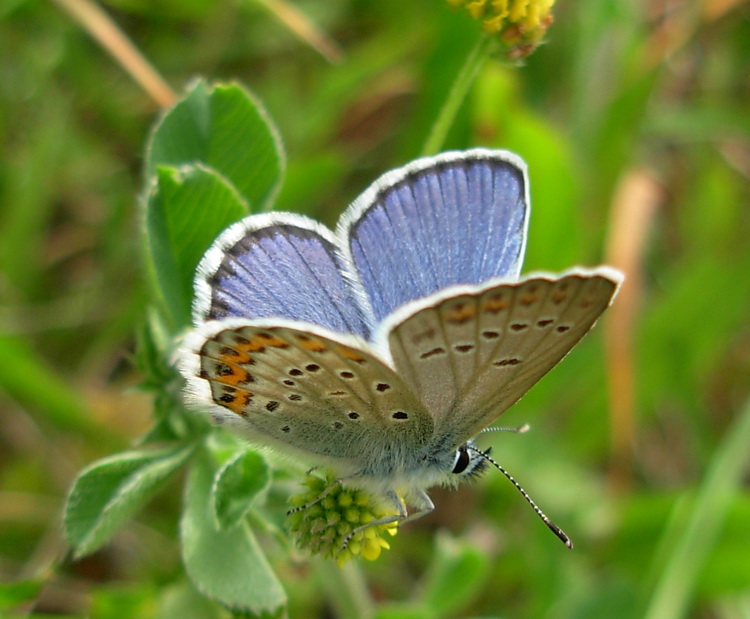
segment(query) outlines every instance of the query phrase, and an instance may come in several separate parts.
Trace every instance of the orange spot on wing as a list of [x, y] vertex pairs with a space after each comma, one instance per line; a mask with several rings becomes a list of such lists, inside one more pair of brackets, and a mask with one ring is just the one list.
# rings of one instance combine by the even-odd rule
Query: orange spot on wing
[[322, 341], [318, 339], [307, 336], [302, 337], [298, 336], [299, 343], [302, 348], [309, 351], [314, 352], [324, 352], [328, 350], [328, 346]]
[[277, 336], [264, 332], [262, 332], [257, 335], [257, 339], [261, 341], [265, 347], [266, 346], [276, 348], [287, 348], [289, 345], [287, 341]]
[[[242, 349], [247, 345], [236, 342], [226, 343], [225, 338], [220, 338], [206, 343], [201, 350], [201, 356], [213, 359], [223, 363], [236, 364], [253, 364], [253, 358]], [[244, 342], [250, 343], [245, 338], [239, 338]]]
[[447, 318], [447, 322], [454, 324], [463, 324], [472, 319], [476, 313], [475, 307], [471, 305], [459, 304], [450, 309]]
[[243, 417], [247, 416], [247, 409], [254, 395], [253, 393], [245, 390], [229, 387], [220, 389], [222, 391], [214, 391], [214, 401], [221, 406], [233, 412], [238, 415]]
[[253, 357], [246, 353], [239, 353], [237, 357], [232, 360], [238, 364], [253, 364]]
[[338, 346], [335, 351], [337, 352], [346, 358], [357, 363], [364, 363], [366, 360], [364, 356], [360, 353], [354, 349], [346, 348], [342, 346]]
[[226, 369], [226, 371], [216, 372], [212, 379], [223, 384], [234, 386], [244, 385], [254, 381], [254, 377], [246, 370], [232, 363], [221, 362]]
[[[248, 355], [248, 353], [260, 353], [264, 352], [266, 348], [286, 348], [290, 345], [287, 341], [275, 335], [265, 332], [260, 332], [253, 336], [241, 336], [229, 337], [226, 345], [229, 350], [233, 349], [239, 355]], [[240, 362], [247, 362], [244, 360], [237, 360]], [[248, 361], [251, 358], [247, 357]]]
[[237, 351], [242, 353], [257, 352], [263, 352], [267, 344], [264, 340], [258, 337], [252, 337], [240, 343], [235, 343], [232, 345]]
[[234, 401], [230, 403], [220, 403], [224, 406], [239, 416], [246, 417], [248, 412], [247, 407], [253, 397], [253, 393], [242, 390], [238, 390]]
[[507, 309], [509, 305], [508, 301], [501, 296], [495, 296], [491, 297], [484, 303], [483, 310], [486, 313], [496, 314], [503, 310]]

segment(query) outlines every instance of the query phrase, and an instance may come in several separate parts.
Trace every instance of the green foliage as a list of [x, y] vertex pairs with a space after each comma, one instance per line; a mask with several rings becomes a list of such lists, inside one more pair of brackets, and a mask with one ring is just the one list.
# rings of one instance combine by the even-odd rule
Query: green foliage
[[264, 459], [255, 452], [246, 450], [239, 452], [231, 459], [226, 462], [217, 473], [211, 493], [212, 506], [217, 525], [221, 530], [230, 529], [241, 523], [246, 515], [257, 495], [264, 492], [270, 483], [270, 471]]
[[162, 119], [153, 132], [146, 151], [146, 178], [152, 178], [163, 165], [178, 168], [185, 164], [201, 163], [213, 170], [232, 184], [254, 212], [267, 208], [279, 187], [285, 163], [281, 142], [265, 111], [246, 90], [235, 84], [210, 86], [199, 80], [187, 93]]
[[[269, 461], [184, 409], [172, 360], [176, 340], [190, 322], [193, 273], [204, 251], [221, 230], [249, 213], [274, 207], [309, 214], [329, 224], [375, 176], [420, 154], [477, 38], [476, 23], [440, 2], [342, 0], [293, 2], [345, 48], [344, 61], [330, 66], [256, 3], [111, 0], [103, 6], [172, 85], [188, 84], [181, 99], [152, 127], [157, 112], [148, 97], [58, 4], [13, 1], [0, 10], [0, 143], [0, 403], [2, 426], [0, 557], [6, 582], [0, 588], [0, 614], [117, 617], [331, 616], [426, 619], [465, 616], [550, 617], [746, 617], [750, 595], [750, 494], [742, 475], [748, 464], [750, 268], [748, 58], [750, 30], [742, 3], [704, 2], [702, 11], [677, 4], [663, 14], [649, 3], [587, 1], [559, 3], [545, 44], [520, 68], [487, 59], [445, 125], [445, 149], [483, 145], [517, 150], [529, 163], [533, 209], [525, 269], [555, 270], [603, 261], [618, 182], [632, 170], [646, 171], [659, 187], [659, 203], [638, 258], [641, 281], [632, 330], [634, 393], [612, 393], [604, 337], [609, 318], [503, 419], [510, 426], [530, 421], [534, 431], [521, 437], [497, 434], [495, 454], [577, 544], [571, 553], [560, 546], [498, 474], [453, 494], [435, 492], [436, 514], [403, 528], [377, 562], [340, 569], [331, 561], [300, 568], [280, 529], [288, 496], [296, 491], [287, 462]], [[636, 432], [626, 486], [615, 486], [608, 402], [633, 397]], [[59, 541], [59, 505], [67, 492], [63, 523], [70, 554]]]
[[23, 604], [33, 603], [41, 591], [42, 585], [41, 581], [20, 581], [11, 583], [0, 583], [0, 610], [5, 612], [10, 611]]
[[160, 167], [152, 190], [149, 195], [146, 210], [146, 238], [149, 262], [153, 276], [155, 296], [175, 327], [187, 326], [190, 322], [190, 302], [192, 298], [192, 283], [196, 268], [202, 255], [219, 232], [248, 213], [247, 209], [233, 187], [217, 173], [198, 165], [184, 165], [180, 168]]
[[[92, 430], [80, 399], [58, 375], [51, 371], [43, 359], [30, 347], [29, 343], [18, 337], [0, 334], [0, 373], [3, 389], [16, 400], [24, 403], [32, 409], [44, 410], [45, 414], [44, 418], [46, 422], [61, 429], [85, 433]], [[29, 376], [34, 376], [34, 382], [28, 380]]]
[[78, 556], [89, 554], [108, 542], [117, 529], [138, 509], [149, 499], [167, 477], [186, 462], [191, 450], [185, 447], [154, 450], [140, 450], [121, 453], [96, 462], [83, 471], [76, 480], [69, 496], [64, 520], [66, 536]]
[[194, 462], [185, 488], [185, 505], [180, 527], [181, 531], [182, 554], [186, 570], [198, 590], [209, 598], [217, 600], [234, 611], [248, 613], [255, 616], [276, 614], [285, 603], [284, 589], [267, 560], [248, 524], [244, 522], [232, 528], [220, 527], [211, 508], [216, 501], [212, 496], [212, 488], [219, 486], [223, 471], [216, 475], [207, 458], [203, 457]]

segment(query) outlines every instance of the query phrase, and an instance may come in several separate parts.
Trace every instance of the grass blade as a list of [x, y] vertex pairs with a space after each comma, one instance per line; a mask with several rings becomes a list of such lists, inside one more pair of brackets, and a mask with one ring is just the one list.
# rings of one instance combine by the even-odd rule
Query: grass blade
[[[677, 540], [669, 553], [643, 617], [647, 619], [670, 619], [684, 616], [694, 588], [696, 579], [709, 553], [717, 540], [730, 505], [739, 488], [743, 472], [750, 459], [750, 400], [727, 432], [711, 463], [686, 522], [682, 519], [675, 519], [664, 535]], [[679, 527], [684, 530], [681, 535], [674, 535], [673, 527]]]

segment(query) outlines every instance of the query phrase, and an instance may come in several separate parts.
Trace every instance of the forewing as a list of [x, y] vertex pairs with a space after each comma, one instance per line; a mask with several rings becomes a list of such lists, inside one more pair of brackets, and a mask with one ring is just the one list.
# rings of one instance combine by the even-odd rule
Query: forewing
[[589, 330], [612, 301], [621, 280], [620, 272], [604, 267], [591, 270], [578, 269], [559, 276], [549, 275], [532, 276], [513, 283], [490, 282], [478, 287], [455, 288], [403, 308], [384, 325], [392, 358], [397, 370], [418, 396], [435, 420], [437, 435], [446, 437], [446, 445], [457, 446], [472, 437], [518, 400], [545, 374], [562, 359]]
[[198, 324], [203, 321], [231, 317], [255, 318], [272, 317], [310, 322], [332, 330], [366, 336], [369, 332], [368, 320], [355, 300], [351, 281], [343, 274], [333, 233], [312, 220], [298, 215], [279, 213], [250, 216], [226, 230], [214, 243], [200, 263], [195, 283], [194, 319]]
[[255, 443], [293, 452], [318, 462], [323, 460], [349, 464], [353, 473], [367, 468], [369, 454], [418, 448], [432, 436], [433, 422], [402, 380], [357, 338], [333, 333], [309, 324], [286, 321], [248, 321], [229, 319], [205, 324], [188, 337], [181, 351], [181, 370], [188, 383], [188, 394], [193, 405], [211, 411], [217, 422], [226, 422], [241, 429]]
[[426, 296], [451, 285], [480, 283], [494, 277], [517, 277], [525, 248], [528, 213], [528, 199], [526, 166], [518, 157], [505, 151], [474, 149], [462, 152], [450, 152], [416, 161], [382, 176], [356, 200], [342, 218], [338, 231], [345, 255], [368, 297], [375, 319], [379, 321], [406, 302]]

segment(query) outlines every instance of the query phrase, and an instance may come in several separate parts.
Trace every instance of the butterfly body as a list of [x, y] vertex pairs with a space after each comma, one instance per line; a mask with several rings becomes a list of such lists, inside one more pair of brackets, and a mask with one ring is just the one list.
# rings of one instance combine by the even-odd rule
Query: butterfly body
[[508, 152], [476, 149], [419, 160], [381, 177], [352, 204], [334, 233], [303, 216], [279, 213], [250, 216], [224, 232], [205, 255], [196, 275], [195, 329], [185, 338], [179, 357], [190, 403], [246, 435], [251, 441], [332, 469], [342, 481], [398, 501], [403, 497], [421, 513], [433, 507], [424, 490], [435, 485], [451, 485], [484, 469], [487, 460], [471, 440], [520, 398], [587, 333], [615, 295], [622, 276], [611, 267], [575, 268], [562, 274], [538, 273], [518, 279], [528, 227], [528, 185], [524, 162]]

